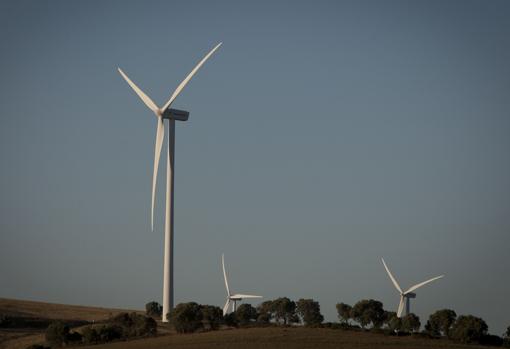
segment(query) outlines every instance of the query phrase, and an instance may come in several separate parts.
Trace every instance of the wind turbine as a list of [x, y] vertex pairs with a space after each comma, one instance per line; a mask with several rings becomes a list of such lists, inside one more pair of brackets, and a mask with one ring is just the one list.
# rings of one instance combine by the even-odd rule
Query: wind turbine
[[431, 282], [444, 277], [444, 275], [438, 276], [417, 284], [411, 287], [407, 290], [404, 293], [401, 288], [387, 266], [383, 258], [381, 258], [383, 264], [390, 278], [397, 290], [400, 294], [400, 300], [397, 312], [397, 317], [401, 318], [404, 305], [405, 301], [406, 309], [406, 315], [410, 314], [410, 298], [416, 298], [416, 294], [412, 292], [419, 288]]
[[168, 101], [160, 108], [139, 88], [137, 87], [119, 67], [118, 70], [121, 75], [149, 109], [156, 115], [157, 122], [152, 189], [151, 218], [151, 231], [153, 231], [154, 225], [154, 214], [156, 183], [160, 156], [164, 138], [165, 129], [163, 119], [168, 119], [168, 139], [166, 189], [165, 233], [164, 254], [163, 306], [162, 321], [167, 322], [166, 316], [174, 306], [173, 258], [174, 209], [174, 195], [173, 191], [174, 185], [175, 121], [186, 121], [189, 116], [189, 112], [170, 108], [173, 102], [198, 70], [216, 50], [223, 44], [219, 43], [202, 59], [178, 86], [172, 94]]
[[236, 311], [236, 307], [237, 301], [240, 301], [244, 299], [262, 298], [262, 296], [253, 295], [241, 294], [231, 294], [229, 288], [226, 271], [225, 268], [224, 258], [224, 254], [222, 254], [222, 263], [224, 279], [227, 293], [227, 299], [225, 304], [223, 308], [223, 313], [224, 317], [227, 314], [230, 303], [233, 302], [232, 311], [234, 312]]

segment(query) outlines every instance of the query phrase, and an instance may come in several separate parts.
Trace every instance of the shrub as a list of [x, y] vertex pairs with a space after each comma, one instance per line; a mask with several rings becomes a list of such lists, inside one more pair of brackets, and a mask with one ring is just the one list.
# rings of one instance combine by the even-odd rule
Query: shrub
[[121, 337], [126, 338], [145, 336], [151, 336], [156, 335], [157, 329], [157, 322], [152, 318], [140, 314], [134, 313], [121, 313], [110, 319], [109, 323], [118, 327], [121, 331]]
[[232, 327], [236, 327], [238, 326], [238, 322], [236, 318], [235, 313], [229, 313], [224, 316], [224, 320], [226, 325]]
[[162, 306], [158, 303], [154, 301], [150, 301], [152, 302], [147, 303], [145, 307], [146, 309], [146, 315], [152, 317], [161, 317], [162, 315]]
[[100, 338], [99, 334], [97, 330], [91, 326], [86, 326], [82, 331], [83, 341], [87, 344], [94, 344], [99, 343], [100, 339]]
[[177, 332], [182, 333], [189, 333], [194, 332], [199, 329], [203, 327], [202, 320], [202, 315], [201, 306], [193, 301], [188, 303], [183, 303], [179, 304], [170, 312], [169, 317], [169, 322], [173, 325]]
[[450, 337], [454, 340], [465, 343], [476, 343], [480, 341], [483, 336], [487, 334], [488, 327], [484, 320], [480, 318], [471, 315], [463, 316], [458, 317], [451, 329], [450, 333]]
[[122, 328], [116, 325], [111, 324], [107, 324], [102, 326], [98, 329], [99, 342], [109, 342], [118, 339], [122, 338], [123, 334]]
[[255, 308], [249, 304], [242, 304], [236, 309], [235, 316], [236, 319], [239, 324], [244, 325], [248, 324], [257, 318], [257, 313]]
[[69, 327], [61, 321], [55, 321], [50, 324], [46, 330], [45, 335], [45, 340], [53, 346], [62, 346], [67, 342], [67, 338], [69, 334]]
[[223, 316], [222, 311], [219, 307], [210, 305], [202, 305], [201, 308], [203, 325], [205, 329], [212, 330], [217, 330], [223, 321]]
[[504, 343], [504, 339], [496, 335], [486, 334], [488, 335], [483, 335], [480, 339], [479, 343], [482, 345], [491, 346], [502, 346]]

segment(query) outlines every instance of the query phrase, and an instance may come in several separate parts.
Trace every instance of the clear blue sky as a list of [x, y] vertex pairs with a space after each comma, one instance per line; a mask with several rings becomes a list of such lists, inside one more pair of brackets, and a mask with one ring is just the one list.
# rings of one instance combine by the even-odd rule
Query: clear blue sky
[[262, 294], [266, 299], [312, 297], [318, 300], [327, 320], [335, 320], [335, 304], [369, 298], [381, 299], [387, 309], [395, 310], [399, 299], [379, 260], [384, 257], [404, 287], [442, 273], [447, 277], [420, 290], [412, 308], [425, 322], [431, 312], [445, 307], [484, 318], [495, 335], [510, 325], [509, 233], [510, 221], [510, 4], [506, 1], [311, 1], [307, 3], [262, 1], [175, 2], [73, 1], [3, 1], [0, 5], [0, 296], [77, 304], [140, 308], [149, 300], [161, 301], [162, 285], [164, 182], [160, 180], [154, 233], [150, 231], [150, 193], [156, 120], [115, 71], [118, 65], [160, 105], [196, 63], [217, 41], [224, 43], [181, 94], [173, 106], [191, 111], [190, 121], [178, 125], [176, 139], [176, 300], [222, 305], [225, 297], [219, 257], [225, 252], [232, 290]]

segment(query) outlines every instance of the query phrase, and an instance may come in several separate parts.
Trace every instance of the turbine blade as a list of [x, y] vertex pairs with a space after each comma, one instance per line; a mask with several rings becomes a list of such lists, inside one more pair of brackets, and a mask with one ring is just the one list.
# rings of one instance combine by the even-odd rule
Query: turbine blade
[[431, 282], [444, 277], [444, 275], [440, 275], [440, 276], [435, 277], [428, 280], [415, 285], [408, 289], [404, 294], [406, 294], [412, 292], [417, 289]]
[[230, 296], [230, 293], [228, 284], [227, 277], [225, 269], [224, 258], [224, 254], [222, 254], [222, 264], [224, 279], [227, 292], [227, 296]]
[[153, 171], [152, 192], [151, 215], [151, 230], [153, 231], [154, 214], [155, 200], [156, 184], [157, 180], [158, 169], [160, 157], [162, 147], [164, 138], [164, 125], [162, 117], [157, 117], [157, 128], [155, 146], [154, 167]]
[[230, 296], [232, 297], [230, 298], [240, 298], [244, 299], [255, 298], [262, 298], [262, 296], [253, 295], [243, 294], [235, 294]]
[[158, 113], [159, 109], [155, 103], [139, 88], [133, 83], [123, 71], [119, 68], [118, 69], [119, 72], [126, 81], [141, 99], [149, 109], [151, 109], [154, 113]]
[[397, 290], [401, 293], [402, 293], [402, 290], [398, 283], [390, 271], [385, 262], [383, 258], [381, 258], [383, 264], [390, 278]]
[[161, 110], [164, 111], [170, 106], [175, 99], [180, 93], [198, 70], [208, 59], [221, 45], [222, 44], [221, 42], [213, 48], [195, 67], [188, 75], [178, 86], [169, 99], [162, 108]]
[[400, 297], [400, 301], [397, 312], [397, 317], [399, 318], [401, 317], [404, 306], [404, 297], [402, 294]]
[[225, 316], [227, 314], [230, 303], [230, 299], [228, 297], [227, 300], [223, 308], [223, 315]]

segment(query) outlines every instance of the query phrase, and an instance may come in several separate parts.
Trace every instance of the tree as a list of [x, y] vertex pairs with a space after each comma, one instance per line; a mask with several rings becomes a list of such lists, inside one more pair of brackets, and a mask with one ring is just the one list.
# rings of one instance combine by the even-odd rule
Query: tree
[[249, 324], [252, 320], [256, 320], [257, 316], [257, 312], [255, 308], [249, 304], [245, 303], [246, 304], [242, 304], [236, 309], [235, 316], [239, 324], [244, 325]]
[[210, 305], [202, 305], [201, 308], [202, 316], [202, 320], [205, 328], [212, 330], [217, 330], [223, 321], [223, 316], [222, 311], [219, 307]]
[[350, 316], [356, 321], [364, 328], [371, 323], [374, 328], [380, 328], [384, 322], [384, 317], [385, 315], [382, 302], [371, 299], [369, 300], [362, 300], [358, 302], [352, 307], [351, 311]]
[[397, 332], [402, 331], [402, 319], [398, 317], [396, 313], [394, 312], [387, 312], [386, 316], [386, 320], [385, 320], [388, 327], [391, 331]]
[[503, 346], [506, 347], [510, 348], [510, 326], [509, 326], [506, 331], [504, 335], [503, 336]]
[[262, 323], [269, 323], [271, 320], [273, 316], [272, 311], [273, 308], [272, 303], [274, 301], [269, 300], [265, 301], [257, 306], [257, 312], [258, 314], [257, 318], [257, 322]]
[[67, 337], [69, 334], [69, 327], [61, 321], [55, 321], [50, 324], [46, 330], [45, 335], [45, 340], [53, 346], [61, 346], [67, 343]]
[[271, 302], [271, 311], [274, 315], [275, 320], [278, 322], [283, 322], [284, 326], [290, 323], [295, 322], [296, 318], [295, 314], [296, 308], [296, 303], [288, 298], [286, 297], [281, 297]]
[[460, 342], [467, 343], [476, 343], [480, 341], [482, 337], [486, 335], [488, 330], [488, 326], [483, 319], [470, 315], [462, 315], [457, 318], [450, 331], [450, 337], [455, 340]]
[[417, 332], [419, 329], [421, 325], [420, 321], [418, 316], [413, 313], [410, 313], [406, 315], [401, 319], [402, 323], [402, 330], [412, 333], [413, 332]]
[[351, 318], [350, 314], [351, 314], [352, 307], [350, 305], [343, 303], [339, 303], [335, 305], [337, 306], [336, 307], [339, 319], [344, 323], [348, 324], [350, 318]]
[[199, 329], [203, 326], [202, 321], [202, 315], [201, 306], [193, 301], [188, 303], [181, 303], [176, 306], [169, 314], [169, 319], [170, 323], [174, 326], [177, 332], [184, 333], [189, 333], [194, 332]]
[[320, 304], [312, 299], [299, 299], [296, 305], [296, 309], [298, 314], [301, 318], [305, 325], [314, 325], [322, 323], [324, 318], [320, 312]]
[[438, 336], [442, 335], [444, 336], [448, 336], [451, 328], [454, 323], [457, 316], [454, 310], [447, 309], [443, 309], [435, 312], [436, 313], [431, 314], [425, 326], [425, 330], [432, 335]]
[[161, 317], [162, 315], [162, 306], [158, 303], [154, 301], [150, 301], [152, 302], [148, 302], [145, 307], [146, 309], [146, 314], [147, 316], [156, 317]]

